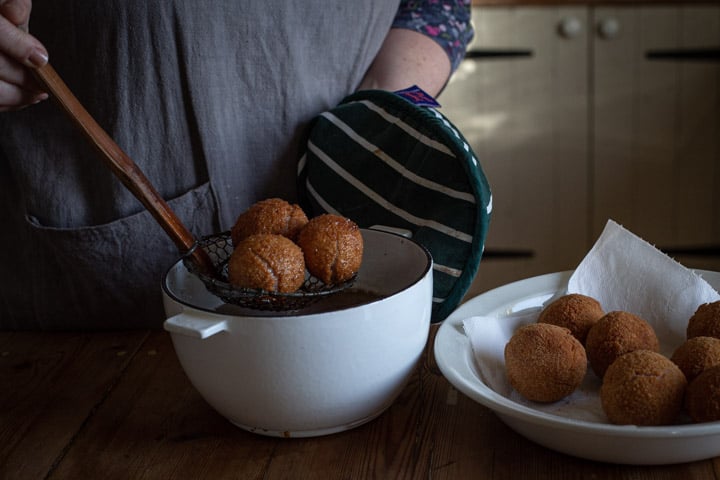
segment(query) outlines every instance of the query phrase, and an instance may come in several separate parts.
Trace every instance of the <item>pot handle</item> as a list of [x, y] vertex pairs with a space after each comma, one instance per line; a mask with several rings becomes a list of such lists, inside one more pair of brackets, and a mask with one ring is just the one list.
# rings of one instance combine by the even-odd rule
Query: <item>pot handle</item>
[[228, 322], [226, 318], [220, 317], [214, 314], [209, 314], [198, 311], [194, 311], [190, 314], [183, 312], [165, 320], [164, 325], [164, 329], [170, 332], [192, 337], [200, 339], [204, 339], [221, 332], [229, 330]]

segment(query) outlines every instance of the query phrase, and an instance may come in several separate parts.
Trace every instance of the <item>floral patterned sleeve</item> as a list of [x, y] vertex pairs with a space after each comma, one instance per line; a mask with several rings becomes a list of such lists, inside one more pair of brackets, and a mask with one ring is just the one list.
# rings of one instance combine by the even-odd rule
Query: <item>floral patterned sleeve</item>
[[471, 0], [401, 0], [398, 12], [393, 23], [393, 28], [403, 28], [416, 31], [432, 38], [443, 47], [450, 59], [453, 71], [457, 68], [465, 55], [466, 47], [473, 38], [474, 32], [471, 22]]

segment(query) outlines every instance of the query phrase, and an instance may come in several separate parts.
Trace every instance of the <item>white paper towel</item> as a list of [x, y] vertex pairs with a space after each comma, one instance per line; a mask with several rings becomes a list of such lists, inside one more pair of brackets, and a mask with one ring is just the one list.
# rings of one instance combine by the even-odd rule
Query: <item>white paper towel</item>
[[[652, 325], [658, 335], [662, 353], [668, 356], [684, 341], [687, 322], [699, 305], [720, 300], [720, 294], [698, 275], [675, 261], [615, 222], [610, 220], [595, 244], [569, 279], [567, 289], [557, 292], [554, 298], [567, 293], [580, 293], [597, 299], [605, 311], [624, 310], [639, 316]], [[516, 402], [542, 411], [580, 420], [607, 422], [601, 407], [598, 393], [600, 381], [589, 367], [583, 383], [573, 394], [558, 402], [545, 404], [528, 401], [511, 388], [505, 372], [504, 348], [515, 330], [521, 325], [536, 322], [541, 306], [523, 311], [490, 317], [478, 316], [463, 319], [464, 330], [470, 341], [477, 366], [489, 387]]]

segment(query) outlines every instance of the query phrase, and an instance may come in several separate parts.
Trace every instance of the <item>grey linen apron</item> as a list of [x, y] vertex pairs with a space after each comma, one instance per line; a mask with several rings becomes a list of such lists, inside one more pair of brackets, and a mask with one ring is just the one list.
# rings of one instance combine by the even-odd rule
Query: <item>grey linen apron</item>
[[[242, 210], [258, 199], [276, 196], [295, 201], [295, 167], [308, 121], [355, 89], [384, 40], [397, 8], [397, 1], [259, 1], [35, 0], [29, 30], [48, 46], [52, 65], [107, 132], [133, 158], [187, 226], [198, 236], [228, 229]], [[54, 104], [47, 102], [0, 116], [0, 329], [92, 329], [160, 327], [163, 320], [160, 283], [164, 271], [179, 257], [175, 246], [139, 203], [109, 171]]]

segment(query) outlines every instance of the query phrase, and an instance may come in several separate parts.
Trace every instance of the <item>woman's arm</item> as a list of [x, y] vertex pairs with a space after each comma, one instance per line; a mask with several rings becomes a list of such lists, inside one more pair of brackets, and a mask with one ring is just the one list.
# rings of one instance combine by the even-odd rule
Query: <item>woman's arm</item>
[[31, 0], [0, 0], [0, 111], [14, 110], [40, 101], [47, 98], [47, 94], [40, 91], [34, 81], [30, 72], [26, 67], [38, 67], [44, 65], [47, 61], [47, 52], [42, 43], [26, 32], [31, 10]]
[[466, 48], [474, 34], [470, 19], [470, 0], [402, 0], [392, 27], [381, 48], [358, 89], [372, 89], [399, 90], [416, 84], [431, 95], [436, 96], [441, 92], [447, 81], [464, 56]]
[[358, 89], [379, 89], [393, 91], [402, 89], [413, 85], [417, 85], [432, 96], [437, 96], [445, 85], [451, 73], [451, 62], [442, 47], [429, 37], [411, 30], [392, 28], [388, 34], [379, 52], [360, 85]]

